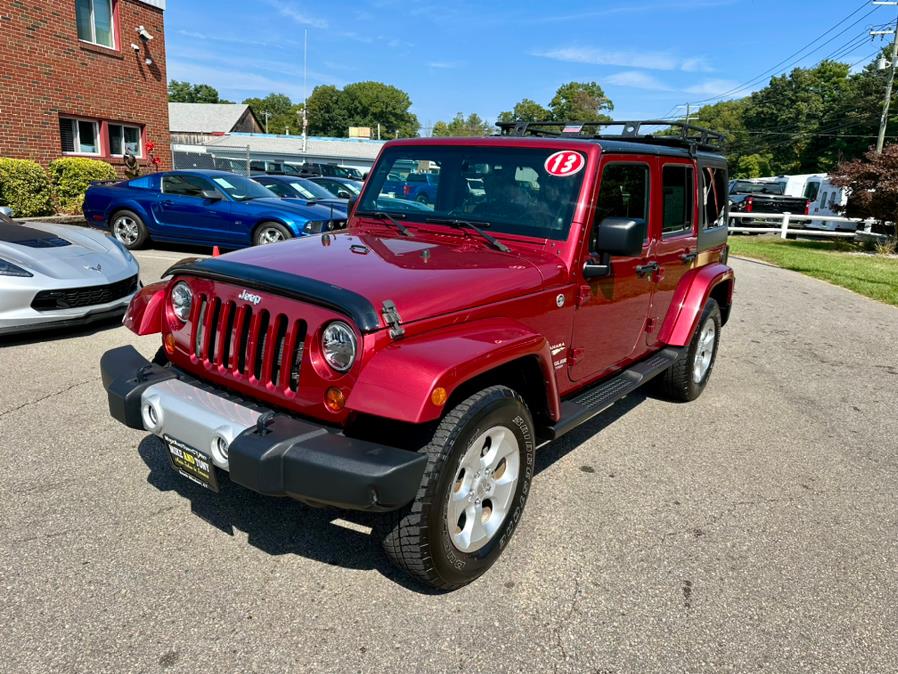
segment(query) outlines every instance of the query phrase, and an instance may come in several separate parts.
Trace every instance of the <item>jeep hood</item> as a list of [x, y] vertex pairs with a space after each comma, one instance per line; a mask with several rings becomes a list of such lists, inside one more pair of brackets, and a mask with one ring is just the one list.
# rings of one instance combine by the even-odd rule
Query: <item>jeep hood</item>
[[351, 292], [368, 300], [379, 315], [384, 301], [392, 300], [404, 323], [506, 300], [537, 291], [548, 282], [561, 282], [563, 266], [558, 258], [543, 252], [507, 253], [492, 249], [479, 239], [462, 235], [395, 237], [370, 234], [342, 233], [318, 237], [306, 237], [281, 243], [244, 249], [222, 256], [218, 259], [310, 279]]

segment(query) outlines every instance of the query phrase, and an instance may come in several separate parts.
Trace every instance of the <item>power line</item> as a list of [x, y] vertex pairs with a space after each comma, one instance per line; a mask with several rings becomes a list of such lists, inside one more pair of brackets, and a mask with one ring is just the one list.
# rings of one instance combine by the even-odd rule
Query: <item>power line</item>
[[[818, 51], [842, 35], [876, 11], [880, 8], [875, 6], [865, 14], [828, 40], [809, 52], [802, 54], [807, 49], [836, 29], [856, 14], [869, 6], [866, 0], [859, 7], [822, 34], [789, 56], [759, 75], [740, 85], [721, 94], [691, 102], [695, 104], [718, 100], [740, 91], [747, 89], [775, 72], [782, 66], [788, 62], [786, 69], [792, 65]], [[796, 60], [790, 61], [797, 56]]]

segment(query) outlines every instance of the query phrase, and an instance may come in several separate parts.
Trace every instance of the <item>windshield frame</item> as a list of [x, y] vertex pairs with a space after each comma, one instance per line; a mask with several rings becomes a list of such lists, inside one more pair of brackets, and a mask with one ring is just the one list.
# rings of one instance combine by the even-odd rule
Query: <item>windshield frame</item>
[[[367, 178], [357, 206], [359, 212], [387, 212], [377, 206], [377, 200], [391, 195], [381, 192], [386, 183], [395, 181], [396, 163], [443, 162], [441, 172], [433, 183], [447, 185], [460, 181], [465, 193], [470, 191], [469, 179], [478, 179], [484, 185], [484, 176], [490, 174], [468, 173], [461, 168], [464, 161], [470, 165], [483, 164], [513, 173], [512, 179], [505, 178], [508, 183], [525, 194], [524, 187], [513, 183], [529, 182], [516, 177], [521, 169], [535, 171], [537, 189], [529, 194], [534, 200], [532, 205], [564, 206], [564, 210], [555, 212], [556, 217], [550, 218], [541, 213], [543, 223], [536, 215], [530, 225], [526, 216], [516, 220], [495, 218], [483, 213], [462, 211], [460, 207], [469, 205], [466, 198], [458, 193], [458, 186], [445, 188], [457, 191], [450, 210], [402, 211], [408, 221], [426, 223], [426, 219], [466, 220], [477, 223], [494, 235], [506, 235], [531, 239], [566, 241], [578, 217], [586, 178], [589, 174], [590, 152], [585, 148], [570, 148], [584, 156], [583, 168], [570, 176], [560, 177], [549, 174], [545, 169], [545, 161], [553, 154], [562, 150], [563, 146], [551, 144], [530, 145], [477, 143], [473, 144], [402, 143], [385, 147]], [[545, 199], [540, 200], [540, 192], [548, 179], [570, 181], [565, 189], [570, 190], [554, 203]], [[524, 212], [527, 207], [519, 203], [514, 206]], [[549, 223], [558, 220], [560, 226], [554, 227]]]

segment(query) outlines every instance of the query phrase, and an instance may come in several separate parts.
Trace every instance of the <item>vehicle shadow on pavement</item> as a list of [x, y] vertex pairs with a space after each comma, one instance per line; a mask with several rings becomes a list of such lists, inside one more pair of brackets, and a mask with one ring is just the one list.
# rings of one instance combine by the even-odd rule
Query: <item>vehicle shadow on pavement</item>
[[[419, 583], [397, 570], [385, 556], [370, 530], [375, 524], [376, 514], [311, 507], [293, 500], [262, 496], [232, 483], [223, 471], [219, 471], [220, 492], [216, 494], [198, 486], [174, 472], [170, 466], [165, 446], [157, 436], [148, 435], [141, 442], [137, 451], [149, 470], [147, 482], [160, 491], [173, 491], [191, 502], [191, 511], [204, 521], [232, 537], [237, 530], [246, 533], [249, 544], [273, 556], [295, 554], [327, 564], [359, 570], [374, 570], [410, 591], [423, 594], [440, 594], [444, 592]], [[596, 435], [648, 398], [644, 392], [637, 391], [571, 433], [539, 450], [536, 455], [535, 470], [538, 474]]]
[[60, 341], [90, 336], [113, 329], [122, 327], [122, 318], [124, 311], [122, 309], [122, 315], [102, 319], [84, 326], [62, 326], [46, 329], [37, 328], [33, 331], [0, 336], [0, 348], [24, 345], [40, 342]]
[[216, 494], [196, 485], [171, 470], [165, 446], [156, 436], [148, 435], [141, 442], [137, 451], [150, 471], [147, 481], [159, 491], [173, 491], [190, 501], [192, 512], [207, 523], [232, 536], [238, 531], [246, 533], [250, 545], [273, 556], [295, 554], [327, 564], [358, 570], [374, 570], [407, 589], [421, 594], [437, 594], [441, 593], [407, 577], [390, 564], [369, 530], [374, 525], [376, 514], [343, 511], [331, 508], [315, 508], [287, 498], [266, 497], [232, 483], [223, 471], [218, 471], [220, 492]]

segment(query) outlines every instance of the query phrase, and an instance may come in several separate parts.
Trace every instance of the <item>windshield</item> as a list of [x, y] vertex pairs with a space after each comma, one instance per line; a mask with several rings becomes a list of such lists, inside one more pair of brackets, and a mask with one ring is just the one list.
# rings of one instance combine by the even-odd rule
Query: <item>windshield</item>
[[289, 183], [297, 192], [307, 199], [333, 199], [334, 197], [330, 192], [314, 182], [303, 179], [295, 179]]
[[[369, 180], [369, 184], [358, 207], [358, 212], [389, 211], [396, 200], [412, 201], [420, 207], [420, 213], [402, 209], [413, 219], [465, 219], [493, 231], [562, 240], [566, 238], [582, 182], [582, 171], [578, 169], [565, 176], [552, 175], [546, 168], [547, 161], [556, 150], [506, 147], [398, 146], [385, 150]], [[410, 177], [419, 173], [437, 174], [429, 183]]]
[[236, 201], [244, 201], [261, 198], [278, 198], [278, 196], [262, 185], [255, 181], [235, 174], [236, 175], [220, 176], [216, 176], [212, 177], [213, 182], [222, 190], [227, 193], [230, 197]]
[[771, 182], [765, 183], [745, 181], [734, 181], [730, 194], [746, 194], [764, 194], [783, 195], [785, 190], [785, 183], [773, 183]]

